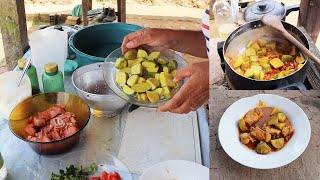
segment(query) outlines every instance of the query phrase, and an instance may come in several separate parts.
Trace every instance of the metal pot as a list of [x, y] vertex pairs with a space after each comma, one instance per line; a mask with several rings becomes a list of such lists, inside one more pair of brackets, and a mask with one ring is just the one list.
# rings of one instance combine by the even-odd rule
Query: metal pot
[[286, 6], [282, 3], [277, 2], [272, 0], [262, 0], [264, 1], [259, 1], [246, 8], [246, 9], [244, 12], [244, 19], [247, 23], [248, 22], [256, 20], [261, 20], [262, 16], [266, 15], [267, 14], [271, 14], [279, 16], [284, 21], [285, 21], [285, 17], [290, 13], [294, 11], [298, 11], [300, 6], [299, 4], [296, 5]]
[[[305, 89], [303, 83], [305, 80], [307, 72], [309, 65], [309, 61], [307, 56], [302, 54], [303, 58], [307, 61], [304, 64], [304, 66], [294, 73], [279, 79], [271, 80], [268, 81], [264, 80], [259, 80], [247, 78], [236, 73], [230, 65], [227, 60], [225, 63], [225, 71], [227, 79], [229, 84], [232, 89], [243, 90], [249, 89], [254, 90], [263, 90], [282, 89], [290, 87], [294, 87], [297, 89]], [[231, 56], [237, 56], [244, 53], [246, 49], [246, 46], [250, 40], [254, 40], [262, 37], [270, 41], [270, 40], [278, 42], [286, 42], [285, 38], [278, 32], [273, 29], [266, 26], [264, 24], [261, 20], [257, 20], [248, 23], [238, 28], [229, 35], [223, 46], [223, 58], [226, 59]], [[297, 39], [309, 49], [309, 43], [307, 39], [301, 31], [297, 28], [292, 25], [287, 23], [283, 21], [282, 23], [287, 31], [289, 32]]]

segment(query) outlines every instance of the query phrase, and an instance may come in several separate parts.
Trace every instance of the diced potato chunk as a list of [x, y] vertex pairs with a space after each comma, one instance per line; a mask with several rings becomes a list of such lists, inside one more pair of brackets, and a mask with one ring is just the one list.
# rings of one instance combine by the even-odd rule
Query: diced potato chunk
[[118, 72], [116, 75], [116, 82], [119, 86], [123, 86], [126, 85], [127, 78], [127, 74], [124, 72]]
[[238, 56], [236, 61], [235, 61], [233, 65], [235, 67], [233, 68], [237, 68], [241, 66], [244, 62], [243, 58], [240, 56]]
[[155, 60], [159, 59], [160, 56], [160, 52], [156, 51], [154, 52], [153, 52], [149, 54], [149, 58], [151, 58]]
[[163, 88], [158, 88], [153, 91], [155, 91], [160, 95], [158, 96], [162, 96], [164, 92]]
[[141, 64], [140, 63], [138, 64], [134, 64], [136, 65], [132, 66], [131, 70], [131, 74], [136, 75], [140, 75], [140, 77], [143, 73], [143, 68]]
[[155, 80], [156, 78], [159, 82], [160, 80], [160, 74], [158, 73], [155, 74]]
[[175, 82], [174, 84], [173, 79], [171, 75], [169, 74], [167, 74], [163, 72], [161, 72], [160, 75], [160, 82], [162, 87], [167, 87], [165, 86], [170, 87], [175, 87]]
[[297, 55], [297, 50], [296, 46], [292, 45], [291, 48], [291, 50], [290, 55], [294, 56]]
[[157, 79], [153, 78], [148, 78], [146, 82], [147, 83], [151, 86], [151, 90], [153, 90], [157, 88], [157, 86], [158, 88], [160, 84], [159, 83]]
[[129, 60], [127, 61], [128, 63], [128, 67], [132, 67], [136, 62], [137, 64], [137, 60]]
[[159, 67], [154, 67], [152, 68], [151, 66], [150, 68], [146, 68], [147, 72], [153, 73], [157, 73], [159, 69]]
[[283, 121], [284, 123], [287, 118], [285, 114], [283, 113], [279, 113], [278, 112], [277, 117], [279, 120], [279, 122], [283, 123]]
[[170, 73], [170, 71], [168, 67], [164, 66], [162, 70], [163, 72]]
[[290, 62], [294, 60], [292, 56], [290, 55], [283, 55], [281, 60], [284, 62]]
[[132, 88], [135, 92], [142, 93], [140, 92], [145, 92], [151, 89], [151, 86], [147, 83], [138, 83], [140, 84], [136, 84], [132, 86]]
[[244, 119], [241, 119], [239, 122], [239, 127], [241, 131], [246, 131], [249, 129], [247, 127]]
[[132, 95], [136, 92], [129, 87], [130, 86], [124, 85], [123, 88], [124, 93], [129, 94], [127, 95]]
[[251, 47], [252, 48], [257, 52], [260, 48], [261, 47], [257, 44], [259, 43], [253, 43]]
[[140, 96], [141, 100], [146, 101], [148, 101], [148, 97], [147, 97], [146, 93], [141, 93]]
[[116, 61], [115, 66], [116, 68], [121, 70], [122, 69], [126, 68], [127, 66], [128, 65], [126, 60], [124, 59], [126, 58], [118, 58]]
[[298, 56], [297, 56], [295, 60], [297, 63], [301, 64], [305, 62], [306, 61], [302, 58]]
[[270, 125], [274, 125], [278, 124], [278, 118], [274, 118], [274, 119], [269, 120], [267, 124], [270, 126]]
[[160, 97], [158, 93], [153, 91], [147, 91], [146, 93], [149, 100], [154, 103], [159, 101], [160, 99]]
[[280, 68], [280, 67], [284, 66], [284, 64], [279, 58], [275, 58], [271, 60], [270, 59], [270, 64], [276, 69]]
[[142, 62], [142, 66], [146, 68], [155, 68], [156, 66], [157, 65], [153, 62], [148, 62], [144, 61], [146, 62]]
[[128, 74], [132, 73], [131, 72], [131, 68], [129, 67], [126, 68], [122, 69], [121, 68], [120, 72], [124, 72]]
[[279, 108], [273, 108], [273, 109], [270, 115], [272, 116], [273, 115], [277, 114], [281, 112]]
[[163, 59], [159, 58], [160, 59], [156, 60], [158, 64], [163, 65], [165, 65], [169, 62]]
[[244, 77], [250, 78], [254, 76], [254, 71], [251, 69], [247, 69], [245, 72]]
[[146, 81], [143, 77], [139, 77], [139, 79], [137, 83], [139, 83], [146, 82]]
[[139, 49], [137, 54], [137, 58], [144, 58], [148, 57], [148, 56], [147, 52], [141, 49]]
[[140, 77], [137, 75], [132, 75], [132, 77], [131, 75], [127, 81], [127, 85], [131, 86], [135, 85], [138, 81]]
[[266, 47], [270, 49], [275, 49], [276, 47], [276, 43], [274, 42], [270, 42], [266, 44]]
[[258, 44], [261, 46], [265, 46], [267, 44], [267, 40], [263, 38], [259, 38], [261, 39], [258, 39]]
[[170, 73], [170, 74], [172, 77], [176, 77], [177, 70], [172, 70]]
[[252, 48], [248, 48], [246, 51], [246, 56], [255, 56], [256, 55], [256, 51]]
[[271, 152], [271, 149], [268, 145], [268, 144], [262, 141], [260, 141], [260, 142], [256, 147], [256, 152], [259, 154], [267, 154]]
[[128, 60], [132, 60], [137, 58], [137, 54], [135, 52], [131, 51], [127, 51], [124, 56], [124, 58]]
[[247, 43], [247, 48], [250, 48], [254, 42], [253, 41], [249, 41], [248, 45]]
[[279, 123], [275, 125], [276, 128], [280, 130], [281, 130], [285, 127], [285, 123]]
[[280, 149], [284, 146], [284, 138], [279, 138], [277, 139], [271, 140], [271, 143], [275, 148]]
[[173, 60], [170, 60], [167, 65], [168, 68], [170, 68], [170, 70], [176, 70], [178, 66], [178, 65], [177, 61]]
[[257, 52], [257, 55], [262, 56], [264, 56], [266, 53], [266, 48], [262, 48], [261, 50]]

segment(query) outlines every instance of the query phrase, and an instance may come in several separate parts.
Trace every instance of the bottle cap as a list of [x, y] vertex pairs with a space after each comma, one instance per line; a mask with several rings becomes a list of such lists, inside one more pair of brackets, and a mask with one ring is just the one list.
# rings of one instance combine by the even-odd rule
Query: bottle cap
[[27, 61], [27, 59], [26, 58], [22, 58], [18, 60], [18, 67], [21, 69], [23, 69]]
[[58, 71], [58, 67], [57, 63], [53, 63], [51, 62], [45, 65], [45, 72], [48, 73], [54, 73]]

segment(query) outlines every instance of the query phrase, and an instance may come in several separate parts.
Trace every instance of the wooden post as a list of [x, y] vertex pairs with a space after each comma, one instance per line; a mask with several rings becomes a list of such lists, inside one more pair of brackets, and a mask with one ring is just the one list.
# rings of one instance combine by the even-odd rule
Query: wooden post
[[118, 13], [117, 11], [118, 18], [118, 22], [126, 22], [126, 0], [117, 0], [117, 9]]
[[314, 42], [316, 42], [318, 36], [320, 31], [320, 0], [301, 0], [300, 4], [300, 8], [298, 22], [298, 26], [303, 26], [311, 37]]
[[88, 25], [88, 21], [87, 17], [88, 13], [87, 12], [92, 9], [92, 0], [82, 0], [82, 13], [83, 21], [83, 25], [86, 26]]
[[17, 60], [22, 57], [23, 53], [27, 50], [28, 46], [27, 28], [26, 23], [26, 18], [25, 11], [24, 0], [0, 0], [0, 27], [2, 35], [6, 63], [8, 70], [12, 70], [17, 64]]

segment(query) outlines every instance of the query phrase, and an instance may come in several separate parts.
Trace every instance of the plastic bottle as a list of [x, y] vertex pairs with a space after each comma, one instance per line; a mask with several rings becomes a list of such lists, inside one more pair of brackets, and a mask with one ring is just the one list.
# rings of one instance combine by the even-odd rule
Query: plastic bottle
[[49, 63], [45, 65], [45, 73], [43, 73], [42, 78], [43, 84], [43, 88], [44, 92], [64, 92], [64, 85], [63, 76], [62, 72], [58, 69], [58, 67], [57, 63]]
[[7, 170], [5, 166], [4, 161], [1, 155], [1, 152], [0, 155], [0, 180], [5, 180], [7, 176]]
[[216, 1], [213, 6], [213, 12], [215, 20], [214, 23], [214, 27], [216, 30], [216, 32], [221, 39], [224, 40], [228, 37], [231, 32], [237, 28], [236, 24], [233, 21], [232, 14], [232, 10], [230, 4], [225, 0], [216, 0]]
[[[34, 95], [40, 93], [39, 84], [37, 73], [35, 66], [34, 66], [31, 64], [26, 72], [26, 73], [28, 76], [30, 80], [32, 89], [32, 94]], [[18, 60], [18, 66], [19, 70], [23, 70], [24, 67], [27, 61], [27, 59], [26, 58], [22, 58]]]

